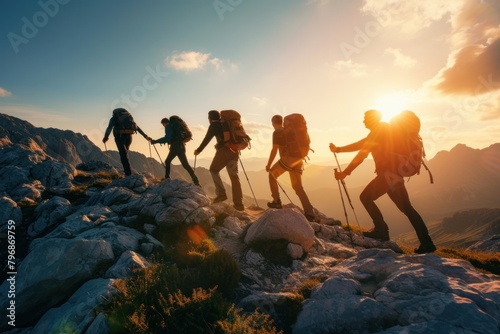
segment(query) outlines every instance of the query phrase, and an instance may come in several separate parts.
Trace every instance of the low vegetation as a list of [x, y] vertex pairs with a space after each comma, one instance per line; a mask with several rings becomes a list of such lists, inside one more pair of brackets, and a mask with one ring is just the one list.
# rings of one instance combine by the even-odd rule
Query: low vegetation
[[[472, 251], [464, 249], [456, 248], [442, 247], [438, 247], [438, 249], [433, 253], [444, 258], [456, 259], [460, 259], [468, 261], [476, 268], [484, 273], [500, 275], [500, 255], [497, 253], [489, 253], [476, 251]], [[398, 244], [405, 254], [413, 254], [413, 248], [411, 247], [400, 244]]]
[[133, 276], [116, 282], [118, 293], [112, 300], [107, 311], [108, 318], [112, 333], [260, 333], [264, 334], [279, 333], [269, 316], [256, 311], [248, 314], [236, 308], [230, 300], [240, 280], [240, 269], [231, 255], [224, 250], [219, 250], [202, 232], [191, 227], [186, 229], [174, 239], [170, 233], [169, 240], [177, 239], [176, 245], [160, 257], [161, 261], [146, 269], [135, 271]]

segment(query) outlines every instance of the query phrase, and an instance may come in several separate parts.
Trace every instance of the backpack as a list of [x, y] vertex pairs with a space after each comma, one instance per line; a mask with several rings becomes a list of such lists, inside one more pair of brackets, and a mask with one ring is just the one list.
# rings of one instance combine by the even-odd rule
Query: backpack
[[284, 122], [283, 136], [284, 134], [285, 147], [284, 152], [287, 157], [299, 158], [301, 160], [305, 160], [308, 156], [309, 151], [313, 151], [310, 147], [310, 138], [308, 134], [306, 121], [303, 115], [298, 113], [296, 113], [285, 116], [283, 120]]
[[237, 111], [233, 110], [222, 110], [220, 113], [220, 117], [223, 128], [224, 141], [224, 145], [234, 152], [236, 152], [247, 148], [251, 148], [250, 142], [251, 138], [247, 134], [245, 130], [241, 121], [241, 116]]
[[137, 126], [133, 119], [132, 115], [126, 110], [122, 108], [118, 108], [120, 109], [116, 109], [113, 116], [115, 117], [115, 127], [120, 134], [131, 134], [136, 133], [137, 129]]
[[400, 176], [404, 177], [408, 177], [419, 174], [422, 164], [428, 172], [430, 176], [431, 183], [433, 183], [433, 178], [431, 173], [424, 161], [425, 153], [423, 142], [419, 134], [421, 126], [419, 117], [413, 112], [408, 110], [404, 110], [392, 118], [390, 122], [391, 135], [392, 139], [392, 146], [390, 159], [390, 163], [393, 171]]
[[172, 133], [172, 138], [170, 142], [179, 142], [186, 143], [191, 140], [192, 140], [192, 133], [187, 125], [179, 116], [174, 115], [170, 117], [169, 122], [172, 128], [173, 134]]

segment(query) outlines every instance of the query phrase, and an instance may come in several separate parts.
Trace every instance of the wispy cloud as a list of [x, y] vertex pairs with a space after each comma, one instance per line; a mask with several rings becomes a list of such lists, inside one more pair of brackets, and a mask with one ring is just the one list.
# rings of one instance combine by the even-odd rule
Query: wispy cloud
[[0, 88], [0, 97], [8, 97], [12, 95], [12, 93], [1, 87]]
[[365, 0], [364, 4], [362, 8], [362, 12], [370, 14], [377, 18], [385, 26], [395, 27], [403, 33], [414, 34], [428, 27], [433, 23], [442, 19], [451, 14], [452, 15], [458, 11], [466, 0], [456, 0], [452, 1], [446, 0], [431, 0], [409, 1], [379, 0]]
[[268, 104], [268, 99], [264, 97], [259, 97], [256, 96], [252, 97], [252, 100], [258, 104], [260, 106], [264, 106]]
[[237, 68], [237, 66], [228, 60], [224, 60], [216, 57], [212, 57], [210, 53], [205, 53], [194, 51], [185, 51], [181, 52], [175, 52], [170, 56], [165, 59], [165, 65], [177, 71], [182, 71], [187, 72], [205, 69], [208, 65], [217, 71], [222, 72], [229, 70], [233, 70]]
[[408, 56], [403, 54], [400, 49], [388, 48], [385, 51], [386, 54], [390, 54], [394, 56], [394, 65], [399, 67], [406, 68], [411, 68], [415, 66], [417, 62], [416, 60]]
[[333, 70], [336, 72], [345, 72], [350, 75], [352, 76], [359, 77], [363, 76], [367, 74], [367, 65], [363, 64], [357, 63], [352, 62], [352, 60], [349, 60], [345, 61], [336, 61], [333, 65]]
[[0, 113], [6, 114], [23, 119], [31, 123], [37, 127], [57, 127], [57, 124], [62, 124], [67, 123], [73, 120], [68, 116], [60, 114], [34, 106], [14, 105], [0, 105]]

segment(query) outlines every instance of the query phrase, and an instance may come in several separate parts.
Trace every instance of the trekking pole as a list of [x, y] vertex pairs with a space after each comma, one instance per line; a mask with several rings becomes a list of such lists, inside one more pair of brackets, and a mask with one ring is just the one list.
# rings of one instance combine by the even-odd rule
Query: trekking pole
[[239, 160], [245, 175], [250, 188], [256, 204], [257, 208], [260, 208], [257, 201], [252, 187], [246, 172], [244, 166], [240, 157], [238, 157]]
[[155, 145], [153, 143], [153, 146], [159, 158], [161, 163], [162, 163], [163, 167], [166, 168], [166, 167], [157, 149]]
[[110, 165], [110, 161], [109, 159], [107, 146], [105, 142], [104, 143], [106, 154], [105, 154], [106, 156], [108, 165], [112, 166]]
[[269, 173], [277, 183], [280, 188], [285, 195], [287, 197], [291, 204], [295, 206], [295, 205], [287, 194], [286, 192], [280, 183], [274, 175], [270, 172]]
[[152, 160], [153, 160], [152, 155], [151, 145], [152, 145], [150, 141], [148, 141], [149, 143], [150, 160], [150, 165], [151, 171], [154, 177], [155, 172], [154, 174], [154, 168]]
[[[353, 205], [344, 180], [342, 178], [341, 182], [345, 192], [351, 208], [355, 217], [358, 227], [361, 231], [361, 228]], [[337, 163], [338, 169], [340, 172], [342, 171], [336, 154], [337, 153], [333, 152]], [[337, 170], [336, 168], [335, 170]]]
[[197, 158], [197, 154], [196, 156], [195, 154], [194, 163], [193, 171], [195, 171], [196, 167]]
[[[348, 229], [349, 230], [349, 234], [352, 246], [354, 249], [354, 244], [352, 236], [352, 232], [350, 226], [347, 212], [345, 204], [344, 199], [342, 192], [342, 189], [340, 185], [340, 181], [338, 180], [337, 180], [339, 191], [341, 199], [344, 212]], [[336, 173], [338, 169], [336, 168], [334, 170]]]

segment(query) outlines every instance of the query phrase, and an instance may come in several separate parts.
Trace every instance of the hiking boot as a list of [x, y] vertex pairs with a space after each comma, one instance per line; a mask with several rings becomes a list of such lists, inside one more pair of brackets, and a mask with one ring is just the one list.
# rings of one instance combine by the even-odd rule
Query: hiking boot
[[418, 254], [432, 253], [433, 252], [437, 249], [433, 243], [431, 242], [429, 243], [421, 244], [418, 248], [414, 249], [414, 252]]
[[234, 204], [233, 206], [236, 210], [240, 211], [244, 211], [245, 209], [244, 205], [242, 204]]
[[387, 230], [381, 230], [373, 229], [370, 231], [363, 232], [363, 236], [375, 239], [382, 241], [386, 241], [390, 240], [389, 235], [389, 231]]
[[269, 208], [273, 208], [280, 209], [282, 208], [282, 204], [280, 200], [277, 201], [273, 200], [272, 202], [268, 202], [267, 205]]
[[224, 193], [223, 195], [219, 195], [212, 199], [212, 204], [218, 203], [227, 200], [227, 197]]

